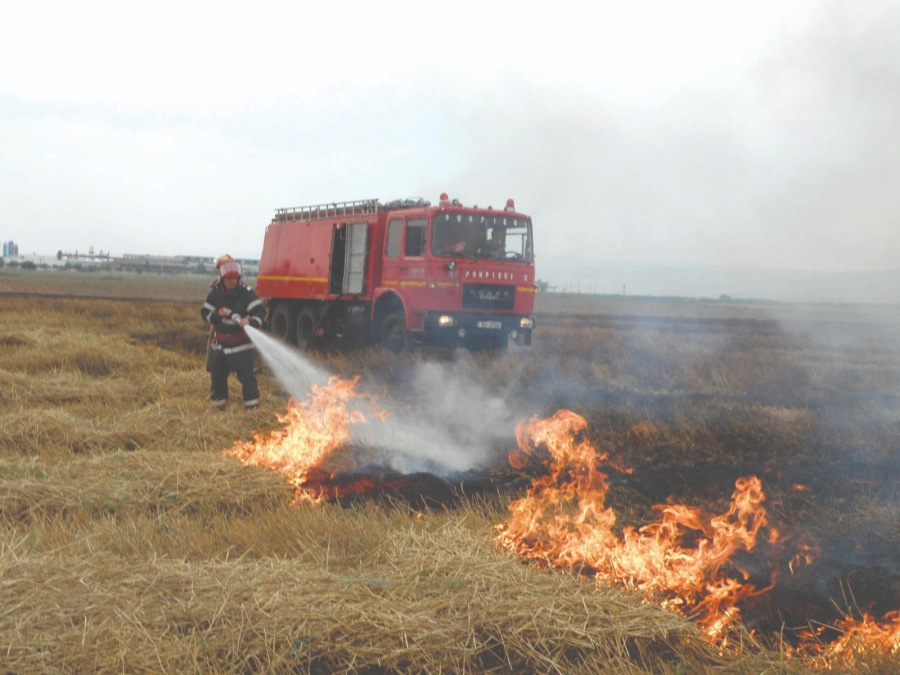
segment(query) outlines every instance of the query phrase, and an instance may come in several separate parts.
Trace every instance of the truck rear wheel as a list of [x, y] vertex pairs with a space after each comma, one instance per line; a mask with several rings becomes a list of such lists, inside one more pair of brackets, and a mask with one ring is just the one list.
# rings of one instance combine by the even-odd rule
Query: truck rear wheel
[[296, 323], [296, 330], [297, 340], [300, 347], [305, 347], [312, 341], [318, 320], [316, 313], [310, 307], [304, 307], [298, 312]]
[[382, 344], [389, 351], [395, 354], [411, 351], [414, 345], [412, 337], [406, 327], [405, 316], [403, 310], [395, 310], [386, 316], [383, 321], [382, 328]]
[[295, 323], [293, 313], [290, 306], [285, 303], [278, 304], [273, 312], [270, 322], [272, 334], [280, 340], [287, 343], [291, 343], [295, 342]]

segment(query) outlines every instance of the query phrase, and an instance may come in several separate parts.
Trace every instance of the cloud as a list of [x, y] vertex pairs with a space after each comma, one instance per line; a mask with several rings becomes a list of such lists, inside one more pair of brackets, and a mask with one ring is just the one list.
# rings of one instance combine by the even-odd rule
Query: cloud
[[[828, 2], [735, 6], [731, 3], [598, 4], [591, 14], [563, 2], [554, 13], [503, 4], [480, 9], [482, 21], [470, 21], [469, 6], [430, 13], [411, 3], [388, 14], [352, 1], [306, 11], [285, 3], [266, 3], [248, 16], [203, 4], [187, 6], [164, 3], [136, 11], [105, 3], [88, 3], [77, 10], [53, 3], [15, 10], [19, 29], [2, 28], [0, 54], [23, 65], [0, 74], [0, 174], [6, 193], [0, 203], [0, 235], [41, 251], [92, 246], [115, 252], [202, 253], [228, 249], [248, 257], [258, 256], [269, 215], [279, 206], [375, 197], [436, 196], [445, 190], [469, 203], [501, 205], [510, 196], [535, 219], [537, 259], [677, 265], [724, 265], [829, 270], [897, 269], [900, 148], [894, 141], [900, 128], [900, 10], [893, 5]], [[42, 29], [41, 51], [29, 36]], [[334, 40], [334, 25], [342, 25], [341, 41]]]
[[535, 216], [537, 250], [548, 257], [664, 264], [721, 264], [828, 270], [897, 269], [896, 252], [900, 243], [900, 195], [894, 188], [900, 178], [900, 146], [892, 142], [900, 128], [900, 43], [892, 39], [900, 25], [900, 10], [855, 11], [856, 4], [823, 3], [800, 30], [783, 27], [773, 35], [773, 49], [730, 78], [699, 83], [668, 96], [660, 105], [635, 105], [612, 98], [560, 96], [558, 91], [518, 85], [508, 87], [462, 115], [468, 161], [454, 178], [468, 193], [515, 193], [522, 208]]

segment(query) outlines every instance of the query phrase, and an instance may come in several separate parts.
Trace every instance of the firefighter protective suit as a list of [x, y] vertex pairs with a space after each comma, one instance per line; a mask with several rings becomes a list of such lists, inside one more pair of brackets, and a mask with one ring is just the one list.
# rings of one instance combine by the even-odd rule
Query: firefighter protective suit
[[[258, 407], [260, 396], [255, 373], [255, 348], [240, 322], [245, 317], [249, 318], [249, 325], [260, 329], [265, 317], [265, 309], [262, 302], [251, 288], [240, 281], [230, 290], [222, 280], [211, 289], [200, 312], [203, 319], [212, 325], [213, 334], [206, 365], [211, 377], [210, 403], [217, 408], [224, 408], [228, 399], [228, 375], [234, 371], [241, 383], [244, 404], [247, 409]], [[227, 307], [227, 312], [219, 311]], [[238, 268], [237, 263], [230, 263]]]

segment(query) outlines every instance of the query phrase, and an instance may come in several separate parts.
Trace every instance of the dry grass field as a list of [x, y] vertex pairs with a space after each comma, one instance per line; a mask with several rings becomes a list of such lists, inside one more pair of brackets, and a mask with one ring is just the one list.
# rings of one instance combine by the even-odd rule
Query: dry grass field
[[214, 275], [206, 278], [200, 275], [181, 274], [143, 273], [98, 271], [80, 271], [59, 269], [50, 271], [30, 271], [3, 269], [0, 273], [0, 294], [22, 294], [58, 295], [99, 298], [152, 298], [187, 301], [193, 301], [198, 297], [204, 296]]
[[[900, 608], [900, 312], [895, 308], [735, 305], [541, 296], [534, 348], [512, 349], [501, 358], [424, 354], [395, 358], [376, 350], [317, 355], [323, 367], [342, 376], [361, 375], [361, 388], [384, 392], [399, 404], [415, 405], [405, 384], [422, 361], [433, 361], [530, 415], [548, 416], [565, 407], [588, 419], [587, 439], [634, 472], [611, 472], [609, 501], [622, 525], [641, 525], [653, 517], [653, 505], [673, 500], [723, 510], [739, 476], [761, 477], [771, 518], [792, 540], [816, 542], [818, 562], [752, 602], [725, 649], [707, 642], [693, 623], [626, 589], [589, 584], [582, 575], [523, 562], [496, 544], [495, 532], [524, 483], [510, 468], [495, 474], [511, 486], [424, 507], [395, 496], [291, 507], [291, 490], [276, 472], [244, 466], [221, 453], [236, 441], [274, 427], [286, 401], [278, 383], [263, 370], [261, 410], [209, 409], [203, 358], [207, 333], [198, 315], [207, 284], [204, 279], [20, 272], [0, 275], [0, 672], [432, 673], [809, 673], [822, 664], [786, 656], [798, 628], [824, 622], [823, 640], [834, 638], [833, 622], [866, 611], [878, 616]], [[900, 655], [872, 648], [831, 666], [846, 673], [900, 673]]]

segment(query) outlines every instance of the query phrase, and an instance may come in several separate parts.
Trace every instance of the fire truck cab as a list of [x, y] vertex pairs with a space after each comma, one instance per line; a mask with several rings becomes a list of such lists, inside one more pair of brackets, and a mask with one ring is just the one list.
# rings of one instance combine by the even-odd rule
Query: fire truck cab
[[531, 217], [518, 212], [511, 198], [503, 209], [468, 207], [442, 193], [437, 207], [422, 199], [395, 200], [384, 204], [376, 199], [279, 209], [266, 230], [256, 292], [267, 301], [269, 330], [280, 339], [306, 346], [316, 341], [380, 342], [389, 350], [398, 354], [421, 344], [503, 351], [511, 338], [521, 345], [531, 345], [535, 284]]

